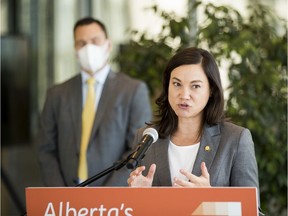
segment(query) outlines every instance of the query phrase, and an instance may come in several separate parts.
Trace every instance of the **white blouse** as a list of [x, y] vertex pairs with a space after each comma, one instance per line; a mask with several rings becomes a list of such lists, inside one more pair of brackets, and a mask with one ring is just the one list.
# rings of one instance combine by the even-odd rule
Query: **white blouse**
[[173, 178], [176, 177], [180, 179], [187, 180], [188, 180], [185, 176], [180, 173], [180, 169], [184, 169], [188, 171], [188, 172], [192, 172], [193, 167], [195, 162], [197, 153], [200, 145], [200, 141], [199, 143], [187, 146], [178, 146], [174, 144], [173, 144], [170, 139], [168, 151], [169, 165], [171, 176], [171, 181], [173, 184]]

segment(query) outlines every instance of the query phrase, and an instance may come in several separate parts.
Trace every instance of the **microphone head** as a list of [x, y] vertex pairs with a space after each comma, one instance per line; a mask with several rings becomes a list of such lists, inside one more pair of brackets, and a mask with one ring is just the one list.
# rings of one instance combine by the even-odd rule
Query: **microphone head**
[[143, 135], [144, 136], [145, 135], [149, 135], [153, 138], [153, 142], [151, 143], [155, 143], [158, 139], [158, 133], [156, 129], [152, 128], [148, 128], [144, 130]]

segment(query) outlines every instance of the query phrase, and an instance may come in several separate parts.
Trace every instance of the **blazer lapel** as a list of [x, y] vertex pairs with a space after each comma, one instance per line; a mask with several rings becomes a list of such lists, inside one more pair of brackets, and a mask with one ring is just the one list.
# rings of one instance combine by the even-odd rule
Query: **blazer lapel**
[[71, 117], [74, 130], [75, 131], [70, 133], [74, 133], [76, 137], [76, 144], [77, 152], [81, 151], [80, 150], [81, 137], [82, 123], [82, 116], [81, 118], [82, 112], [82, 81], [80, 73], [79, 76], [76, 77], [69, 90], [69, 105], [71, 109]]
[[91, 136], [96, 132], [101, 122], [103, 117], [109, 106], [109, 103], [111, 99], [109, 94], [113, 94], [114, 90], [114, 89], [116, 85], [114, 77], [115, 77], [115, 73], [110, 70], [104, 85], [103, 88], [98, 106], [96, 112], [96, 114], [93, 127], [92, 129]]
[[160, 185], [167, 186], [172, 186], [171, 179], [170, 175], [171, 177], [169, 166], [168, 154], [169, 138], [165, 138], [167, 139], [159, 139], [159, 142], [156, 144], [154, 144], [155, 148], [155, 161], [157, 165], [156, 169], [159, 176]]
[[201, 139], [199, 148], [194, 165], [192, 172], [193, 174], [197, 176], [201, 176], [202, 175], [201, 170], [201, 163], [204, 162], [206, 163], [206, 166], [209, 172], [211, 165], [213, 161], [218, 148], [221, 136], [220, 133], [220, 124], [209, 127], [208, 125], [205, 125], [203, 135]]

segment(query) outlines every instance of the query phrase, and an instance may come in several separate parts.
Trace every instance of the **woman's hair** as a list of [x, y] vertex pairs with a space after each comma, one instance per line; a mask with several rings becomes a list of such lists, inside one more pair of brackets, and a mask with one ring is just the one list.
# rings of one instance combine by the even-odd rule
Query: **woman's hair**
[[161, 95], [156, 99], [156, 104], [158, 105], [158, 109], [155, 115], [155, 121], [152, 121], [150, 125], [156, 126], [160, 137], [165, 138], [174, 133], [177, 128], [178, 124], [178, 118], [173, 110], [170, 105], [168, 99], [168, 91], [171, 73], [174, 69], [178, 67], [183, 65], [198, 64], [200, 63], [208, 79], [210, 87], [211, 95], [205, 108], [204, 107], [204, 112], [202, 124], [206, 123], [212, 125], [224, 121], [224, 99], [219, 70], [217, 65], [212, 55], [208, 51], [199, 48], [191, 47], [182, 50], [175, 54], [169, 61], [163, 74], [163, 87]]

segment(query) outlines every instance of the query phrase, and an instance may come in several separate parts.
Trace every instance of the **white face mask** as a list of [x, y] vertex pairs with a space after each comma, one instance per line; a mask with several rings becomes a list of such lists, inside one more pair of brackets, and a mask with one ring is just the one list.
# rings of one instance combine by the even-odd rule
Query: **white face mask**
[[88, 44], [81, 48], [77, 53], [78, 59], [81, 66], [85, 71], [88, 71], [94, 73], [96, 72], [103, 67], [106, 63], [108, 59], [109, 55], [109, 53], [107, 49], [108, 47], [108, 42], [103, 45], [104, 46], [99, 46], [91, 44]]

